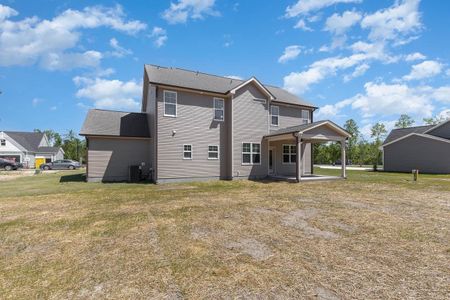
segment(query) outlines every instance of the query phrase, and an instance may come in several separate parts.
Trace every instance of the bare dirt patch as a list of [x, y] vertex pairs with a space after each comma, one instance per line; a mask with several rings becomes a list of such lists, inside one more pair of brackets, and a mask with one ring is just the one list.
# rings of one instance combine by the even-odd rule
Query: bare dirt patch
[[265, 260], [269, 258], [272, 254], [270, 248], [266, 245], [254, 239], [241, 239], [236, 242], [230, 242], [225, 245], [226, 248], [232, 250], [238, 250], [240, 253], [248, 255], [257, 260]]
[[318, 215], [318, 210], [314, 208], [306, 208], [308, 209], [296, 210], [290, 212], [282, 218], [281, 223], [285, 226], [293, 227], [301, 230], [307, 235], [313, 237], [328, 239], [334, 239], [339, 237], [339, 235], [333, 232], [320, 229], [310, 225], [307, 220]]

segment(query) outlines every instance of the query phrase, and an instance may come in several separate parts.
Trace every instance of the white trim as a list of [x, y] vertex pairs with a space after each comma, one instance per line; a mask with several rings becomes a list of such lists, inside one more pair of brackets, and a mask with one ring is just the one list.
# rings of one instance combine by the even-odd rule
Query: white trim
[[[182, 152], [182, 156], [183, 160], [192, 160], [193, 158], [193, 149], [192, 144], [183, 144]], [[191, 153], [191, 157], [189, 158], [187, 158], [184, 156], [185, 152], [189, 152]], [[186, 146], [190, 146], [190, 151], [187, 151], [183, 148]]]
[[299, 132], [302, 134], [308, 131], [324, 125], [328, 125], [332, 127], [337, 131], [341, 133], [346, 137], [351, 137], [351, 135], [347, 132], [339, 127], [333, 123], [329, 121], [325, 121], [325, 122], [318, 124], [317, 124], [302, 131]]
[[426, 134], [431, 131], [432, 131], [448, 123], [449, 121], [450, 123], [450, 119], [447, 120], [442, 122], [432, 127], [424, 132], [424, 134]]
[[230, 93], [234, 95], [236, 92], [238, 90], [244, 86], [252, 82], [256, 84], [260, 89], [266, 93], [270, 100], [274, 100], [275, 98], [266, 87], [263, 86], [255, 77], [251, 77], [251, 78], [234, 88], [235, 89], [230, 90]]
[[[291, 158], [293, 154], [297, 155], [297, 151], [293, 152], [291, 152], [291, 146], [293, 146], [297, 147], [297, 145], [295, 144], [282, 144], [281, 153], [281, 161], [282, 165], [292, 165], [296, 164], [296, 161], [294, 162], [293, 163]], [[289, 153], [286, 154], [289, 155], [289, 162], [287, 163], [284, 162], [284, 154], [285, 156], [284, 150], [284, 146], [289, 146]]]
[[[164, 90], [163, 93], [163, 106], [164, 104], [163, 111], [163, 116], [168, 117], [177, 117], [177, 102], [178, 104], [177, 95], [178, 94], [176, 91]], [[175, 115], [167, 114], [166, 115], [166, 93], [174, 93], [175, 95], [175, 103], [167, 103], [167, 104], [171, 105], [175, 105]]]
[[[220, 154], [220, 152], [219, 145], [208, 145], [208, 155], [207, 159], [210, 160], [219, 160]], [[210, 158], [209, 156], [210, 152], [212, 153], [216, 153], [217, 152], [217, 158]], [[217, 151], [210, 151], [209, 149], [209, 147], [213, 146], [211, 147], [217, 147]]]
[[[279, 106], [274, 105], [270, 105], [270, 126], [277, 127], [279, 126], [280, 120], [280, 110]], [[277, 115], [273, 115], [272, 112], [272, 108], [277, 108], [278, 112], [278, 114]], [[272, 117], [275, 116], [277, 117], [277, 124], [273, 124], [272, 121]]]
[[[219, 122], [224, 122], [225, 120], [225, 98], [213, 97], [213, 120]], [[223, 104], [222, 107], [223, 116], [222, 120], [218, 119], [216, 119], [216, 114], [215, 116], [216, 108], [216, 100], [221, 100]]]
[[[261, 165], [262, 159], [262, 154], [261, 143], [248, 142], [241, 142], [241, 165], [248, 166], [257, 165]], [[253, 145], [258, 143], [260, 151], [259, 153], [260, 157], [260, 162], [258, 163], [253, 163], [253, 153], [254, 155], [253, 149]], [[243, 155], [245, 154], [250, 154], [250, 163], [244, 163], [243, 160]], [[246, 144], [250, 144], [250, 152], [243, 152], [243, 145], [244, 143]], [[256, 152], [255, 153], [256, 155]]]
[[253, 101], [262, 102], [262, 103], [266, 104], [267, 100], [263, 98], [259, 98], [255, 97], [254, 99], [253, 97]]
[[439, 141], [441, 142], [450, 143], [450, 140], [442, 138], [427, 134], [413, 133], [411, 133], [404, 136], [394, 140], [381, 146], [381, 147], [385, 148], [384, 147], [397, 142], [401, 140], [405, 139], [414, 135], [421, 137], [427, 138]]

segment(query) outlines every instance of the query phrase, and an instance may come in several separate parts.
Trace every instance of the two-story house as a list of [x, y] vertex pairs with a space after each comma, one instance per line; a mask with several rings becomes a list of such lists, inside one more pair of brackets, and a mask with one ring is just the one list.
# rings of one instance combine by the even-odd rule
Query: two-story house
[[[330, 121], [313, 122], [313, 112], [317, 107], [280, 88], [263, 84], [254, 77], [247, 80], [240, 80], [217, 76], [194, 71], [150, 65], [145, 65], [144, 72], [142, 105], [140, 113], [120, 112], [94, 109], [89, 111], [80, 134], [86, 137], [88, 146], [87, 177], [88, 181], [115, 181], [128, 179], [130, 165], [141, 165], [144, 174], [149, 173], [156, 183], [175, 180], [252, 178], [257, 179], [269, 177], [293, 177], [298, 181], [313, 173], [311, 143], [329, 141], [341, 141], [342, 156], [345, 157], [345, 142], [350, 134]], [[345, 177], [345, 162], [342, 175]]]

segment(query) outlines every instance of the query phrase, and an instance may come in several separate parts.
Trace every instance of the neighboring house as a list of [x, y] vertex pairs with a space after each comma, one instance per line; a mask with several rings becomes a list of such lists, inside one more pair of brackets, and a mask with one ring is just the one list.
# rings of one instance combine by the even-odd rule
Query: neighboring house
[[0, 131], [0, 157], [22, 163], [25, 168], [38, 168], [40, 164], [64, 158], [64, 151], [59, 147], [51, 147], [47, 137], [44, 133], [30, 132]]
[[383, 163], [385, 171], [405, 172], [410, 172], [416, 168], [422, 173], [430, 173], [443, 174], [450, 173], [450, 120], [434, 125], [396, 129], [392, 130], [382, 145], [383, 155]]
[[[174, 68], [145, 65], [141, 113], [134, 113], [100, 110], [94, 109], [89, 111], [80, 133], [86, 137], [88, 150], [87, 163], [87, 180], [92, 181], [110, 181], [127, 180], [130, 165], [142, 165], [145, 174], [150, 172], [154, 182], [200, 179], [264, 178], [268, 176], [295, 177], [297, 181], [313, 173], [311, 142], [341, 141], [342, 154], [345, 158], [345, 142], [350, 134], [330, 121], [312, 122], [315, 106], [280, 88], [263, 84], [253, 77], [245, 81]], [[345, 178], [345, 163], [342, 174]]]

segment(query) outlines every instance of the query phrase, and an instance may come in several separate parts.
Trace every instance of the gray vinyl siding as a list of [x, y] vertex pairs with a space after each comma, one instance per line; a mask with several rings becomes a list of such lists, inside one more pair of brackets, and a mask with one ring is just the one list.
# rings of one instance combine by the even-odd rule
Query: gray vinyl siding
[[429, 132], [428, 133], [428, 134], [443, 138], [450, 139], [450, 121], [446, 123]]
[[[268, 157], [267, 153], [268, 149], [267, 141], [262, 139], [268, 132], [269, 125], [268, 100], [264, 103], [260, 101], [255, 101], [254, 98], [267, 99], [267, 96], [252, 84], [250, 84], [237, 91], [233, 99], [233, 150], [233, 176], [254, 177], [263, 177], [267, 175], [268, 169]], [[242, 142], [257, 143], [261, 143], [261, 165], [242, 165]]]
[[[275, 175], [292, 176], [296, 175], [296, 163], [283, 163], [283, 150], [282, 145], [287, 144], [292, 145], [290, 144], [295, 144], [295, 139], [290, 140], [276, 141], [270, 143], [270, 147], [275, 147], [275, 158], [274, 156]], [[311, 144], [305, 144], [304, 153], [303, 169], [305, 174], [311, 174]]]
[[147, 167], [150, 162], [151, 155], [150, 148], [150, 139], [135, 139], [105, 138], [89, 137], [88, 160], [89, 164], [87, 173], [88, 181], [123, 181], [128, 179], [129, 166], [134, 165], [140, 165], [143, 161]]
[[[164, 116], [164, 104], [163, 99], [164, 89], [158, 87], [157, 92], [157, 116], [158, 120], [157, 133], [157, 139], [158, 155], [157, 160], [158, 180], [171, 179], [214, 177], [227, 178], [227, 147], [226, 149], [228, 135], [227, 130], [227, 114], [229, 113], [226, 109], [228, 106], [226, 103], [229, 99], [224, 98], [225, 102], [225, 121], [213, 121], [213, 96], [181, 91], [177, 91], [177, 117], [172, 117]], [[208, 145], [215, 145], [219, 146], [219, 160], [208, 160]], [[192, 145], [192, 159], [183, 159], [183, 144], [188, 144]]]
[[450, 173], [450, 143], [446, 143], [428, 138], [414, 135], [384, 147], [384, 171], [406, 172], [410, 172], [414, 169], [418, 169], [420, 173]]
[[270, 126], [271, 131], [272, 130], [277, 130], [283, 128], [301, 125], [302, 123], [301, 111], [304, 110], [308, 110], [310, 113], [310, 121], [311, 119], [311, 113], [310, 109], [300, 107], [283, 105], [278, 103], [274, 103], [274, 106], [278, 106], [279, 108], [279, 125], [277, 126]]

